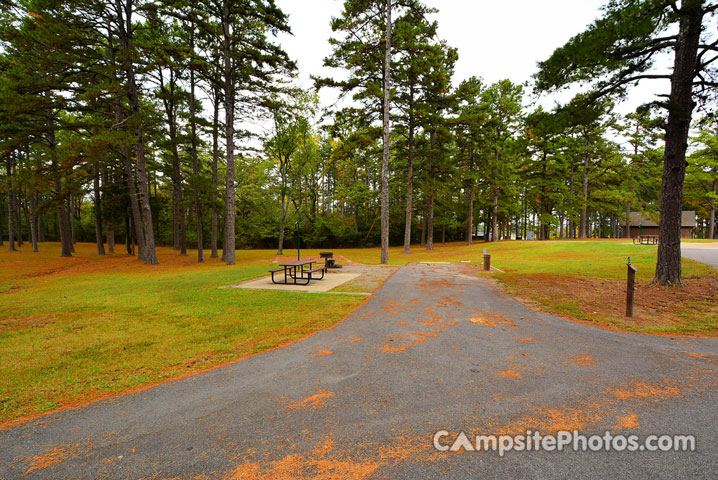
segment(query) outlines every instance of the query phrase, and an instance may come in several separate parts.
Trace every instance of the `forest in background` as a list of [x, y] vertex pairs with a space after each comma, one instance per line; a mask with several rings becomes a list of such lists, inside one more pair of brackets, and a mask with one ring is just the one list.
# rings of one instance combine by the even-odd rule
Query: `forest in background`
[[[292, 82], [297, 67], [276, 42], [276, 33], [290, 31], [288, 19], [272, 0], [114, 0], [27, 0], [3, 3], [0, 24], [0, 153], [3, 162], [0, 243], [61, 241], [63, 255], [71, 255], [74, 242], [96, 241], [100, 255], [121, 248], [149, 263], [156, 263], [155, 244], [172, 245], [181, 254], [196, 248], [201, 262], [206, 250], [232, 264], [236, 248], [279, 248], [296, 246], [295, 225], [300, 227], [304, 247], [375, 246], [383, 240], [409, 251], [415, 243], [431, 250], [434, 242], [524, 238], [533, 231], [538, 239], [620, 237], [628, 234], [618, 225], [629, 211], [640, 211], [657, 218], [661, 211], [667, 132], [671, 132], [671, 102], [646, 105], [626, 116], [614, 111], [627, 85], [644, 80], [656, 51], [681, 51], [681, 34], [659, 34], [698, 16], [699, 29], [711, 19], [717, 5], [699, 1], [612, 2], [603, 19], [540, 64], [534, 85], [518, 85], [507, 79], [488, 85], [477, 75], [454, 85], [453, 72], [459, 53], [439, 38], [431, 10], [418, 1], [346, 0], [341, 16], [332, 20], [332, 53], [324, 63], [337, 71], [336, 77], [316, 77], [313, 91], [299, 90]], [[685, 180], [681, 185], [680, 207], [698, 212], [697, 236], [715, 238], [715, 208], [718, 171], [718, 121], [715, 117], [714, 53], [718, 49], [698, 34], [690, 97], [698, 107], [692, 115]], [[603, 78], [612, 71], [620, 72], [568, 104], [549, 110], [530, 106], [536, 95], [571, 82]], [[628, 46], [591, 45], [614, 25], [630, 25]], [[319, 94], [332, 88], [347, 100], [329, 111], [320, 110]], [[605, 58], [567, 68], [566, 59], [584, 58], [588, 47], [607, 52]]]

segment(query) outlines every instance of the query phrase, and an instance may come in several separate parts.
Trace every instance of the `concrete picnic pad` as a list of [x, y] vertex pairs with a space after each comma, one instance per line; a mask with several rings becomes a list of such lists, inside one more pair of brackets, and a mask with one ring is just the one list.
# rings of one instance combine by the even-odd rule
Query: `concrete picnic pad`
[[[339, 286], [357, 278], [360, 275], [356, 273], [325, 273], [323, 280], [311, 280], [308, 285], [280, 284], [273, 283], [270, 276], [264, 277], [228, 286], [228, 288], [275, 290], [283, 290], [299, 292], [327, 292]], [[279, 280], [283, 280], [283, 275], [280, 271], [275, 277]]]
[[[475, 273], [475, 266], [410, 264], [395, 272], [373, 296], [343, 322], [298, 342], [206, 373], [81, 408], [54, 414], [0, 433], [0, 478], [191, 478], [202, 475], [211, 478], [277, 479], [282, 478], [392, 479], [559, 478], [712, 478], [718, 470], [718, 447], [714, 441], [718, 417], [718, 339], [651, 336], [610, 331], [535, 312], [499, 291]], [[437, 453], [432, 446], [432, 436], [438, 429], [474, 435], [521, 431], [528, 428], [545, 432], [574, 428], [587, 435], [608, 430], [632, 434], [695, 434], [698, 448], [696, 452], [511, 452], [502, 458], [491, 452]]]

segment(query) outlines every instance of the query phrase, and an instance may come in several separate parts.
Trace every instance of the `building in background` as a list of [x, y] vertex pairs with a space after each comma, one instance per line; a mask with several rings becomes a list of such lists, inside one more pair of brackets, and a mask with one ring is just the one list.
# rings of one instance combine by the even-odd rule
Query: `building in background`
[[[621, 220], [621, 225], [625, 232], [627, 225], [630, 226], [630, 238], [635, 238], [641, 235], [659, 235], [659, 223], [643, 216], [642, 212], [630, 212], [628, 222]], [[695, 228], [697, 224], [695, 211], [683, 211], [681, 225], [681, 238], [693, 238]]]

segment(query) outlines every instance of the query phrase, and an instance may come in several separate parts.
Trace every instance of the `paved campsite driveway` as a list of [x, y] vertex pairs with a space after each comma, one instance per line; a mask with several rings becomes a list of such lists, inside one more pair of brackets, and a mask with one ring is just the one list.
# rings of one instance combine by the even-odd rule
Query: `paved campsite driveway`
[[[131, 395], [56, 414], [0, 434], [0, 478], [192, 478], [203, 473], [210, 478], [392, 478], [407, 479], [430, 478], [464, 479], [505, 477], [560, 478], [578, 477], [601, 478], [708, 478], [718, 472], [718, 396], [717, 391], [718, 339], [656, 337], [612, 332], [532, 312], [475, 276], [467, 265], [418, 265], [402, 267], [368, 302], [340, 325], [285, 348], [271, 351], [221, 369]], [[611, 429], [617, 432], [644, 434], [696, 434], [698, 451], [690, 453], [581, 453], [513, 452], [500, 459], [495, 453], [436, 453], [431, 446], [432, 433], [441, 429], [472, 434], [517, 433], [530, 429], [546, 432], [576, 428], [587, 434]]]
[[708, 243], [690, 243], [684, 242], [681, 246], [681, 250], [682, 256], [710, 265], [714, 268], [718, 269], [718, 242]]

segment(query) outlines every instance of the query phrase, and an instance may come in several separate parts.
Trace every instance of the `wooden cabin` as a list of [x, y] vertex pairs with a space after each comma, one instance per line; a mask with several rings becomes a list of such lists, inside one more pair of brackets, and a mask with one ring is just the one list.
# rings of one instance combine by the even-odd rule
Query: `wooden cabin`
[[[660, 234], [659, 229], [660, 224], [642, 215], [642, 212], [630, 212], [628, 223], [621, 219], [621, 225], [625, 231], [627, 224], [630, 226], [630, 238], [635, 238], [641, 235], [653, 235], [657, 236]], [[695, 211], [683, 211], [681, 225], [681, 238], [693, 238], [694, 234], [694, 230], [697, 224]]]

